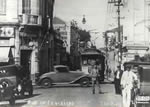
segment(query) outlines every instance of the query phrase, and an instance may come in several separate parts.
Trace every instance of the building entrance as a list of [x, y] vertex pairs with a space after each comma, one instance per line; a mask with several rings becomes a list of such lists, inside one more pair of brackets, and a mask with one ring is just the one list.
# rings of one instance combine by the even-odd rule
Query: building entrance
[[31, 74], [31, 54], [32, 50], [21, 50], [21, 64], [24, 68], [27, 73], [27, 74]]

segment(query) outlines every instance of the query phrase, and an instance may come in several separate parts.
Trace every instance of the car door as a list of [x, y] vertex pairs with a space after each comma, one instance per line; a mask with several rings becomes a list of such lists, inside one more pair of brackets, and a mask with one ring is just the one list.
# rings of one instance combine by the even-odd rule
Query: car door
[[81, 71], [70, 71], [69, 78], [70, 81], [72, 81], [76, 80], [84, 75]]
[[140, 87], [140, 91], [144, 93], [146, 95], [150, 95], [150, 77], [149, 79], [150, 71], [150, 65], [143, 65], [142, 68], [143, 68], [141, 72], [140, 70], [140, 78], [141, 82]]

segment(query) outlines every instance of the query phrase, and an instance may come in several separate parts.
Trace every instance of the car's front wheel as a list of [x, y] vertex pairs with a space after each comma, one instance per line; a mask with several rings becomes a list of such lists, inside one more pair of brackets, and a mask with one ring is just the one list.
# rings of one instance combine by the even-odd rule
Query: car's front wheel
[[41, 87], [48, 88], [52, 87], [52, 81], [49, 79], [43, 79], [41, 85], [43, 86]]
[[83, 87], [88, 87], [90, 83], [90, 80], [87, 78], [82, 78], [80, 81], [80, 85]]

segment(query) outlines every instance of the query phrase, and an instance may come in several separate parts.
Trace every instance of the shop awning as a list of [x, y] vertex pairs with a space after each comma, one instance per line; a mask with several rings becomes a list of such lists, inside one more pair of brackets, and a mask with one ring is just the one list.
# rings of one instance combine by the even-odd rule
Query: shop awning
[[8, 62], [9, 60], [9, 55], [10, 47], [0, 47], [0, 62]]

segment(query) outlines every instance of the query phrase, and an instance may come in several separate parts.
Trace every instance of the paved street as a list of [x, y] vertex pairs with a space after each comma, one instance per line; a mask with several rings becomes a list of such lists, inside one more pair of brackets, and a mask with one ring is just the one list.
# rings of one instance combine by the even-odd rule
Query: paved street
[[[13, 107], [67, 107], [65, 106], [70, 107], [121, 107], [121, 96], [117, 95], [116, 96], [114, 92], [114, 88], [113, 84], [102, 84], [102, 90], [104, 94], [98, 94], [98, 92], [94, 95], [93, 93], [92, 95], [91, 87], [84, 88], [77, 86], [66, 86], [64, 87], [60, 86], [56, 86], [52, 88], [47, 89], [43, 89], [39, 87], [35, 88], [34, 95], [33, 97], [24, 99], [20, 99], [16, 101], [16, 105]], [[9, 107], [9, 106], [8, 102], [1, 102], [0, 105], [1, 103], [0, 107]]]

